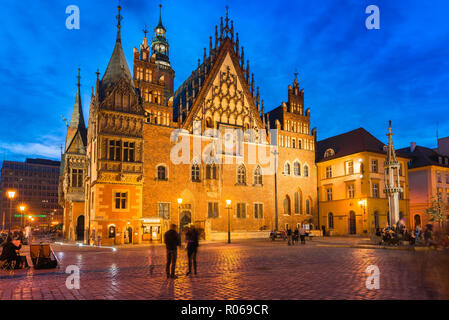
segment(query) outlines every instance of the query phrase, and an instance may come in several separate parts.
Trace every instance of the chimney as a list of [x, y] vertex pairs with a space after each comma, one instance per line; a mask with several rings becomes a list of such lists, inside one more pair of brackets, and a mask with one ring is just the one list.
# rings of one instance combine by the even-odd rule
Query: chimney
[[414, 152], [414, 151], [416, 147], [416, 142], [411, 142], [410, 145], [410, 151], [413, 152]]

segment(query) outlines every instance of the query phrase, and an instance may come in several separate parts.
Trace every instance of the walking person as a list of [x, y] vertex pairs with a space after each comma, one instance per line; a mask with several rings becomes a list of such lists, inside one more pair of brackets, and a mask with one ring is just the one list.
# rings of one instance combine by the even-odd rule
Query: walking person
[[176, 263], [177, 257], [177, 247], [180, 246], [180, 238], [178, 233], [176, 230], [176, 225], [171, 223], [170, 229], [164, 235], [164, 241], [166, 245], [166, 252], [167, 256], [166, 269], [167, 278], [178, 278], [175, 274]]
[[288, 243], [289, 247], [292, 243], [292, 230], [289, 228], [287, 228], [287, 233]]
[[294, 232], [293, 239], [293, 244], [296, 244], [294, 243], [298, 244], [299, 240], [299, 231], [297, 227], [296, 228]]
[[305, 230], [303, 226], [301, 226], [299, 230], [300, 240], [301, 238], [301, 244], [306, 244], [305, 238], [306, 234]]
[[192, 263], [195, 276], [197, 273], [197, 263], [196, 259], [197, 255], [197, 251], [199, 244], [199, 236], [198, 232], [192, 224], [186, 234], [186, 238], [188, 259], [188, 267], [189, 269], [186, 275], [190, 275], [192, 271]]

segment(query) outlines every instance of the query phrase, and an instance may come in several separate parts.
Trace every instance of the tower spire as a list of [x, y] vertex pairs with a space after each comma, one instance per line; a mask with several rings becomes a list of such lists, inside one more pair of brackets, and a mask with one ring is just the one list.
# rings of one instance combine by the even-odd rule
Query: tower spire
[[121, 15], [121, 9], [120, 3], [117, 8], [118, 10], [118, 15], [116, 16], [117, 22], [117, 37], [116, 41], [119, 42], [121, 42], [121, 20], [124, 18]]

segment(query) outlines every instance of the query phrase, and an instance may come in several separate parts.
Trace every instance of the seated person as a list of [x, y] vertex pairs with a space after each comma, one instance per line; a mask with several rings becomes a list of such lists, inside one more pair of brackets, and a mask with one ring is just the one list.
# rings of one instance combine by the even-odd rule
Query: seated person
[[4, 262], [11, 263], [15, 261], [14, 269], [20, 269], [22, 266], [22, 261], [19, 252], [22, 246], [21, 244], [20, 235], [16, 234], [14, 234], [11, 238], [11, 240], [6, 243], [3, 247], [2, 253], [1, 253], [0, 257], [0, 261]]

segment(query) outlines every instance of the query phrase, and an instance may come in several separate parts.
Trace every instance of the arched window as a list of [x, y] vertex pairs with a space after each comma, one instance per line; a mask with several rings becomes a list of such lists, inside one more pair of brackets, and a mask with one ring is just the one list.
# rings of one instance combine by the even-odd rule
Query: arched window
[[289, 196], [287, 195], [284, 200], [284, 214], [287, 215], [291, 215], [291, 202]]
[[209, 128], [213, 128], [213, 125], [212, 120], [209, 116], [206, 120], [206, 127]]
[[200, 180], [200, 168], [198, 164], [196, 163], [195, 162], [192, 166], [191, 171], [191, 178], [193, 182], [199, 182]]
[[301, 199], [300, 194], [297, 190], [294, 195], [294, 204], [295, 214], [301, 214]]
[[245, 184], [246, 184], [246, 169], [244, 165], [242, 164], [238, 167], [237, 174], [237, 183], [242, 185]]
[[309, 175], [309, 167], [306, 165], [304, 165], [304, 177], [308, 177]]
[[301, 172], [300, 165], [300, 163], [296, 161], [294, 163], [294, 175], [296, 176], [300, 176]]
[[166, 167], [163, 165], [159, 165], [157, 168], [157, 179], [160, 180], [167, 180], [167, 178]]
[[324, 158], [330, 157], [334, 155], [335, 155], [335, 151], [332, 149], [327, 149], [324, 154]]
[[333, 229], [334, 227], [334, 219], [333, 214], [331, 211], [328, 215], [328, 229]]
[[290, 175], [290, 165], [287, 161], [284, 166], [284, 174], [286, 175]]
[[260, 166], [257, 166], [254, 172], [254, 184], [257, 185], [262, 185], [262, 174]]
[[210, 163], [206, 165], [206, 179], [211, 179], [216, 180], [217, 178], [217, 171], [216, 164], [214, 163]]
[[311, 206], [310, 199], [307, 199], [306, 202], [306, 214], [309, 215], [311, 214]]

